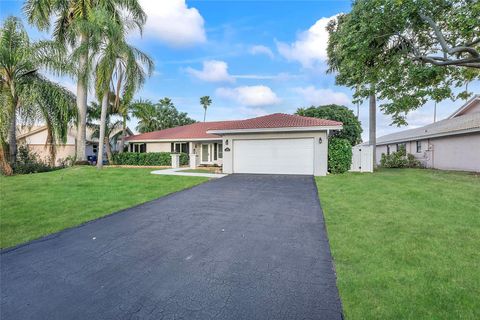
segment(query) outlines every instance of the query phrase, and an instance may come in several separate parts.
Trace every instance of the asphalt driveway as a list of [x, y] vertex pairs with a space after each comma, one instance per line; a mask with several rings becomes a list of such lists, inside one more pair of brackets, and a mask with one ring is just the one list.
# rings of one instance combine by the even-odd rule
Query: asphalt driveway
[[[308, 176], [232, 175], [177, 193], [173, 194], [3, 253], [0, 257], [1, 319], [248, 319], [342, 319], [341, 308], [322, 214], [313, 178]], [[89, 207], [95, 203], [84, 203]]]

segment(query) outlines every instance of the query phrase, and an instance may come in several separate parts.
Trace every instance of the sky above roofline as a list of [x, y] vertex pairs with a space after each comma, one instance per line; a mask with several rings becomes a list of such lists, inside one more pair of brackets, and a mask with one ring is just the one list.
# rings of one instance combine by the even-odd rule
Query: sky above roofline
[[[203, 120], [203, 109], [198, 101], [201, 96], [208, 95], [214, 100], [207, 112], [207, 121], [249, 118], [277, 112], [292, 113], [298, 108], [332, 103], [343, 104], [356, 112], [357, 107], [351, 103], [353, 93], [350, 89], [335, 85], [334, 75], [325, 73], [326, 47], [328, 36], [325, 27], [329, 20], [338, 14], [350, 11], [351, 1], [295, 1], [291, 0], [265, 1], [198, 0], [194, 1], [176, 0], [160, 1], [140, 0], [149, 17], [142, 37], [136, 34], [130, 35], [130, 42], [149, 54], [155, 61], [155, 72], [136, 96], [156, 101], [164, 97], [170, 97], [178, 109], [187, 113], [196, 120]], [[419, 127], [433, 122], [433, 103], [427, 103], [424, 107], [408, 115], [409, 128]], [[23, 0], [0, 0], [0, 17], [2, 21], [10, 14], [24, 18], [21, 11]], [[390, 126], [391, 118], [377, 112], [377, 137], [405, 129]], [[437, 105], [437, 119], [445, 118], [461, 106], [465, 101], [443, 101]], [[364, 140], [368, 140], [368, 104], [359, 105], [359, 117], [362, 123]], [[75, 81], [68, 78], [53, 78], [69, 89], [75, 92]], [[41, 33], [29, 26], [28, 30], [33, 39], [49, 38], [48, 33]], [[480, 93], [480, 86], [478, 82], [469, 84], [469, 91]], [[134, 118], [128, 126], [133, 129], [137, 126]], [[90, 98], [94, 100], [94, 95], [90, 92]]]

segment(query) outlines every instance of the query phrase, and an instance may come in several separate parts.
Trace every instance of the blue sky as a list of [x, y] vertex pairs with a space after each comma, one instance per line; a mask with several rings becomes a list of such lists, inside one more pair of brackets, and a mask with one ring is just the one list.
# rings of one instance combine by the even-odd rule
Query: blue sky
[[[207, 120], [240, 119], [276, 112], [293, 113], [299, 107], [332, 103], [344, 104], [355, 110], [351, 102], [351, 91], [347, 88], [334, 85], [334, 75], [326, 75], [325, 50], [328, 38], [324, 28], [329, 19], [339, 13], [350, 11], [351, 1], [296, 1], [280, 0], [262, 1], [246, 0], [242, 1], [216, 0], [140, 0], [149, 17], [142, 38], [137, 34], [130, 35], [130, 41], [151, 56], [155, 62], [155, 73], [136, 96], [155, 101], [164, 97], [170, 97], [179, 110], [187, 112], [193, 118], [199, 120], [203, 119], [203, 110], [199, 103], [199, 96], [210, 95], [214, 102], [207, 112]], [[408, 118], [411, 127], [417, 127], [433, 121], [433, 103], [410, 114]], [[2, 20], [9, 15], [21, 16], [22, 1], [0, 0], [0, 16]], [[441, 120], [462, 105], [464, 101], [444, 101], [438, 105], [438, 116]], [[378, 136], [403, 129], [389, 126], [390, 117], [378, 113]], [[360, 106], [360, 117], [364, 131], [364, 140], [368, 134], [368, 108], [366, 104]], [[57, 80], [71, 90], [75, 89], [74, 80], [61, 78]], [[29, 27], [30, 34], [35, 38], [48, 38], [48, 34], [42, 34]], [[470, 90], [480, 93], [480, 83], [470, 84]], [[131, 125], [133, 130], [137, 123], [133, 118]]]

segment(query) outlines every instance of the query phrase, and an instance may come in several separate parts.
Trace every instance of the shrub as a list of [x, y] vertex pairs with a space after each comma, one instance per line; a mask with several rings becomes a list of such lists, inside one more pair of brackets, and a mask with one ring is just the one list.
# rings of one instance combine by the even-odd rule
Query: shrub
[[331, 173], [343, 173], [349, 170], [351, 166], [352, 156], [352, 147], [349, 140], [340, 138], [333, 137], [329, 139], [328, 156], [328, 168]]
[[20, 146], [18, 149], [17, 160], [12, 167], [14, 174], [25, 174], [45, 172], [51, 171], [55, 169], [50, 166], [39, 159], [38, 160], [38, 155], [32, 152], [25, 146]]
[[[143, 153], [127, 152], [122, 153], [114, 154], [113, 159], [113, 163], [119, 165], [127, 165], [150, 166], [171, 166], [171, 153], [167, 152], [155, 152]], [[184, 153], [180, 153], [180, 164], [184, 165], [188, 164], [189, 160], [189, 156]]]
[[421, 167], [421, 163], [411, 154], [407, 154], [404, 146], [401, 146], [397, 152], [393, 152], [389, 155], [385, 154], [382, 154], [380, 163], [381, 167], [390, 168], [417, 168]]

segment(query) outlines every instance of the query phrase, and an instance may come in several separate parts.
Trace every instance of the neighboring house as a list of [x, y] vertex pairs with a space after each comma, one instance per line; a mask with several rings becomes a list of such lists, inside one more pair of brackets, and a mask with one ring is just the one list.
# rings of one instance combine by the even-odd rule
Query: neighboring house
[[466, 103], [449, 117], [447, 119], [418, 128], [403, 131], [383, 136], [377, 139], [377, 161], [381, 160], [381, 154], [388, 154], [398, 150], [401, 145], [405, 146], [407, 152], [413, 155], [426, 167], [447, 170], [456, 170], [480, 172], [480, 95], [476, 95]]
[[294, 174], [312, 174], [317, 176], [326, 175], [328, 158], [328, 130], [342, 130], [342, 123], [336, 121], [276, 113], [266, 116], [243, 120], [211, 122], [200, 122], [188, 125], [131, 136], [126, 139], [129, 144], [129, 152], [183, 152], [189, 154], [195, 165], [216, 165], [223, 166], [223, 173]]
[[[17, 142], [18, 146], [25, 145], [33, 152], [36, 153], [41, 160], [48, 161], [50, 156], [47, 140], [47, 126], [26, 126], [24, 127], [18, 127]], [[76, 127], [71, 127], [68, 131], [66, 142], [65, 144], [57, 144], [56, 149], [56, 157], [55, 162], [57, 165], [69, 157], [74, 157], [76, 150], [75, 144], [76, 138]], [[98, 145], [98, 138], [92, 138], [93, 129], [87, 128], [86, 151], [87, 157], [94, 157], [97, 155]], [[118, 150], [119, 142], [114, 147], [113, 145], [112, 151]], [[127, 134], [132, 136], [131, 130], [127, 128]]]

